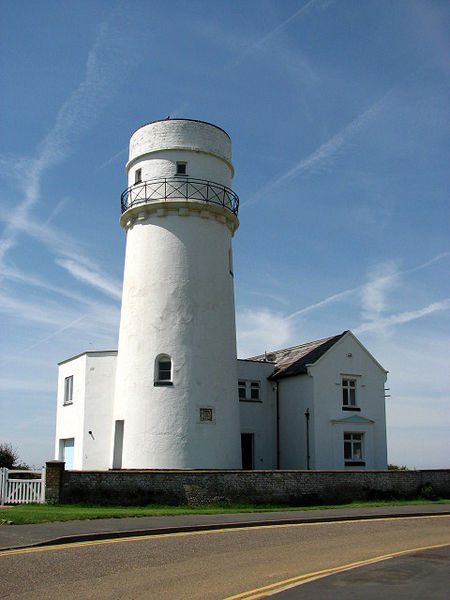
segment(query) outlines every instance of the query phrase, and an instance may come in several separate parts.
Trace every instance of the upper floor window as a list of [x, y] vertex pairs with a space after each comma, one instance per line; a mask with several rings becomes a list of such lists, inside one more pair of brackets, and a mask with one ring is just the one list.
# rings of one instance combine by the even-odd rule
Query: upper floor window
[[171, 358], [167, 355], [163, 354], [158, 356], [155, 362], [155, 378], [154, 385], [172, 385], [172, 363]]
[[176, 174], [179, 175], [186, 175], [187, 171], [187, 163], [185, 162], [181, 162], [177, 161], [176, 166]]
[[135, 172], [135, 184], [142, 182], [142, 169], [137, 169]]
[[364, 455], [364, 448], [363, 446], [364, 434], [362, 433], [344, 432], [344, 457], [346, 466], [365, 466]]
[[261, 401], [261, 397], [260, 382], [256, 381], [238, 380], [238, 393], [240, 401]]
[[65, 378], [64, 383], [64, 399], [63, 403], [64, 405], [73, 403], [73, 376], [70, 376]]
[[342, 380], [342, 398], [343, 408], [351, 409], [355, 408], [357, 404], [356, 399], [356, 379], [351, 379], [346, 378]]

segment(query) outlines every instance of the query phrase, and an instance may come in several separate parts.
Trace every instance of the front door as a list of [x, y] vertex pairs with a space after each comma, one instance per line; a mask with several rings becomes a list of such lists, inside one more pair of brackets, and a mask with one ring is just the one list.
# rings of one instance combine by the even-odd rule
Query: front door
[[242, 462], [242, 470], [250, 470], [254, 469], [254, 433], [241, 433], [241, 440]]
[[65, 470], [73, 470], [74, 466], [74, 438], [70, 438], [72, 439], [67, 439], [63, 440], [63, 453], [62, 460], [65, 461]]

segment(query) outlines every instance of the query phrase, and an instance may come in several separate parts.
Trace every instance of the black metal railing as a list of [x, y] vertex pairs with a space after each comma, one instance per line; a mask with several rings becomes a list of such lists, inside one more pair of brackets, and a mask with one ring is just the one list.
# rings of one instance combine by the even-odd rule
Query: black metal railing
[[208, 203], [218, 204], [228, 209], [234, 214], [238, 215], [239, 199], [236, 193], [226, 186], [216, 183], [199, 179], [187, 177], [171, 177], [169, 178], [156, 178], [137, 183], [126, 189], [121, 195], [121, 207], [122, 213], [130, 208], [155, 201], [174, 199], [180, 199], [200, 201]]

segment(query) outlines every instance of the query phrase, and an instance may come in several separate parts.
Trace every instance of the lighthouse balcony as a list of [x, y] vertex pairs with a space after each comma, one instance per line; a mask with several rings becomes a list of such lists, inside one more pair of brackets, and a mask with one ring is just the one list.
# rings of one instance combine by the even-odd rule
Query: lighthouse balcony
[[121, 195], [121, 209], [123, 213], [129, 209], [140, 205], [154, 202], [183, 200], [216, 204], [229, 210], [237, 217], [239, 204], [239, 199], [236, 193], [224, 185], [205, 180], [188, 177], [181, 178], [177, 176], [168, 178], [156, 178], [140, 182], [127, 188]]

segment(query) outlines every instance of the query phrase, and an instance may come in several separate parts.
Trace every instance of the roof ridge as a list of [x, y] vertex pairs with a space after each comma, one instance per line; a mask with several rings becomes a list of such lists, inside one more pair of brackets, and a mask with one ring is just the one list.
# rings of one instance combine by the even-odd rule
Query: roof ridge
[[337, 334], [314, 340], [290, 347], [282, 348], [275, 350], [266, 351], [263, 353], [249, 357], [250, 359], [259, 356], [263, 356], [267, 354], [274, 354], [285, 351], [301, 348], [310, 344], [323, 343], [332, 339], [336, 337], [340, 337], [350, 330], [345, 330], [343, 333]]

